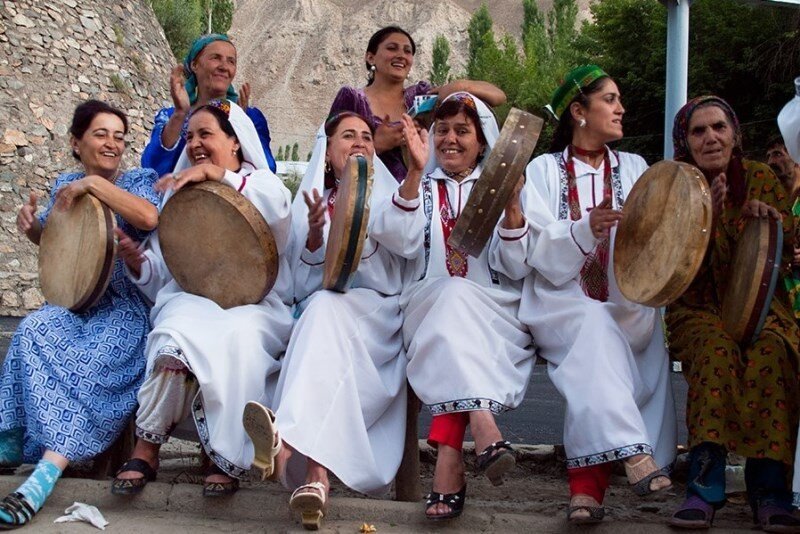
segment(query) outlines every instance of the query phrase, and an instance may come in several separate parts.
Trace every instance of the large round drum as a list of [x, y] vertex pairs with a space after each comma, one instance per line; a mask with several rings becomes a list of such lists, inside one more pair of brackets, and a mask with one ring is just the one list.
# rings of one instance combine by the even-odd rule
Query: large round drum
[[371, 162], [362, 156], [351, 156], [338, 187], [325, 253], [323, 283], [323, 288], [346, 293], [359, 266], [368, 225], [373, 171]]
[[212, 180], [184, 187], [169, 199], [160, 213], [158, 233], [163, 256], [169, 271], [183, 290], [212, 300], [224, 309], [260, 302], [273, 286], [278, 274], [278, 251], [272, 232], [257, 208], [241, 194], [228, 186]]
[[85, 312], [97, 303], [105, 292], [111, 278], [116, 254], [116, 243], [114, 237], [116, 222], [114, 215], [110, 208], [89, 193], [76, 198], [70, 210], [64, 210], [54, 207], [47, 218], [40, 240], [39, 261], [39, 279], [42, 292], [47, 302], [67, 308], [76, 313]]
[[499, 137], [487, 159], [480, 176], [476, 182], [447, 242], [453, 248], [464, 251], [474, 257], [479, 257], [489, 240], [518, 181], [523, 174], [537, 143], [543, 123], [541, 118], [513, 107], [507, 117]]
[[623, 217], [617, 228], [614, 249], [614, 274], [621, 293], [631, 301], [654, 307], [665, 306], [679, 297], [691, 283], [702, 263], [710, 239], [712, 220], [712, 207], [710, 191], [701, 172], [689, 164], [671, 161], [661, 161], [649, 168], [637, 181], [627, 197], [623, 209]]
[[731, 270], [731, 274], [722, 303], [721, 316], [726, 331], [740, 344], [748, 345], [755, 341], [762, 329], [769, 310], [778, 276], [783, 245], [783, 229], [780, 221], [770, 218], [755, 218], [748, 220], [738, 241]]

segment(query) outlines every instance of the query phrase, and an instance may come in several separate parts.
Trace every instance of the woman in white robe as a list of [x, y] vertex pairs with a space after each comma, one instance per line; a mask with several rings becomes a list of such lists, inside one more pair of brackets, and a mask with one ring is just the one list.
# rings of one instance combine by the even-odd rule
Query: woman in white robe
[[[247, 403], [243, 421], [256, 446], [256, 465], [265, 477], [273, 473], [293, 491], [289, 506], [300, 513], [305, 526], [318, 528], [326, 507], [329, 486], [328, 471], [356, 491], [379, 495], [387, 491], [399, 467], [403, 452], [406, 410], [406, 361], [403, 354], [399, 297], [402, 286], [402, 260], [392, 254], [370, 235], [377, 207], [390, 200], [397, 183], [375, 153], [372, 128], [360, 114], [343, 111], [329, 118], [319, 130], [312, 158], [292, 207], [292, 264], [296, 307], [300, 314], [286, 352], [275, 397], [276, 415], [257, 402]], [[367, 234], [358, 266], [346, 293], [322, 289], [326, 249], [340, 181], [344, 177], [350, 157], [357, 155], [371, 159], [374, 170]]]
[[[436, 111], [430, 144], [426, 132], [420, 132], [425, 144], [431, 145], [427, 168], [411, 172], [383, 210], [372, 234], [393, 252], [407, 260], [401, 304], [405, 315], [403, 333], [408, 359], [408, 379], [415, 392], [434, 414], [429, 441], [439, 448], [432, 492], [426, 503], [426, 516], [432, 519], [448, 519], [461, 515], [466, 489], [462, 445], [466, 427], [469, 423], [479, 456], [479, 470], [484, 471], [494, 484], [502, 483], [503, 474], [516, 464], [510, 444], [504, 441], [493, 417], [520, 404], [524, 395], [534, 360], [531, 337], [517, 317], [521, 285], [498, 272], [488, 256], [488, 244], [476, 259], [446, 245], [446, 241], [482, 169], [483, 156], [489, 152], [499, 134], [495, 117], [483, 102], [468, 93], [455, 93], [444, 100]], [[409, 127], [411, 119], [405, 119], [409, 146], [419, 143], [418, 134]], [[500, 230], [503, 239], [518, 239], [522, 232]], [[519, 210], [519, 194], [513, 196], [506, 210]]]
[[571, 499], [567, 517], [574, 522], [597, 522], [604, 516], [602, 502], [614, 460], [624, 460], [628, 477], [636, 492], [641, 495], [669, 487], [671, 482], [661, 469], [673, 463], [676, 447], [676, 420], [659, 310], [632, 303], [622, 296], [614, 280], [612, 250], [616, 222], [621, 218], [620, 208], [635, 181], [648, 166], [640, 156], [610, 150], [605, 143], [622, 138], [621, 118], [624, 112], [616, 84], [598, 67], [591, 65], [574, 69], [554, 95], [551, 107], [560, 121], [551, 153], [537, 157], [527, 167], [523, 201], [529, 232], [525, 238], [491, 250], [499, 270], [514, 279], [525, 278], [519, 318], [530, 327], [540, 355], [547, 360], [550, 379], [567, 401], [564, 435]]
[[189, 122], [187, 147], [172, 175], [168, 175], [158, 183], [168, 192], [175, 192], [188, 183], [214, 180], [238, 190], [258, 209], [270, 227], [279, 252], [279, 274], [274, 286], [260, 303], [223, 309], [209, 299], [183, 291], [167, 269], [159, 245], [157, 232], [149, 241], [141, 259], [139, 273], [130, 273], [142, 292], [155, 302], [151, 315], [153, 326], [147, 345], [147, 378], [138, 395], [139, 407], [136, 418], [137, 443], [131, 460], [122, 467], [112, 487], [114, 493], [131, 494], [140, 492], [146, 482], [155, 478], [160, 445], [167, 441], [173, 428], [191, 413], [203, 448], [213, 464], [204, 484], [204, 496], [217, 496], [233, 493], [253, 462], [253, 446], [241, 424], [241, 413], [247, 401], [255, 399], [270, 406], [280, 367], [280, 359], [287, 345], [293, 322], [289, 306], [292, 296], [291, 275], [285, 253], [290, 235], [290, 194], [279, 178], [269, 171], [252, 122], [236, 104], [225, 101], [215, 101], [196, 110]]

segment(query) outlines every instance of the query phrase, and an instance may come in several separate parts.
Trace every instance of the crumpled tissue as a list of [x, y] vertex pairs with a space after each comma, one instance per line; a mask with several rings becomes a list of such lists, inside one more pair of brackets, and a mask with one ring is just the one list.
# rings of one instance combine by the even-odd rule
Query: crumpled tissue
[[74, 504], [66, 509], [64, 513], [67, 514], [54, 520], [54, 523], [71, 522], [87, 522], [102, 530], [109, 524], [105, 519], [97, 507], [78, 502], [74, 502]]

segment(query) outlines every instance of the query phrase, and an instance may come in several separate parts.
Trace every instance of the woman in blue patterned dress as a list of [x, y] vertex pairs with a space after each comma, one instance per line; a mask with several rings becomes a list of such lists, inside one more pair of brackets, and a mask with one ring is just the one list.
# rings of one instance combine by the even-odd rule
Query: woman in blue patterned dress
[[[136, 408], [136, 392], [144, 377], [145, 365], [144, 348], [148, 329], [148, 304], [125, 274], [122, 260], [117, 258], [109, 287], [98, 303], [86, 313], [78, 314], [48, 303], [23, 320], [14, 335], [0, 375], [0, 467], [14, 467], [23, 463], [39, 462], [32, 474], [17, 490], [0, 501], [0, 531], [25, 525], [41, 507], [69, 462], [92, 458], [107, 449], [121, 433]], [[70, 130], [73, 156], [81, 162], [84, 171], [59, 175], [53, 187], [50, 202], [42, 216], [36, 217], [36, 196], [32, 193], [17, 217], [17, 228], [37, 245], [51, 209], [68, 209], [79, 196], [90, 192], [113, 210], [121, 230], [141, 241], [156, 225], [158, 196], [153, 187], [158, 175], [151, 169], [135, 169], [121, 173], [120, 166], [128, 125], [124, 113], [102, 102], [90, 100], [76, 107]]]

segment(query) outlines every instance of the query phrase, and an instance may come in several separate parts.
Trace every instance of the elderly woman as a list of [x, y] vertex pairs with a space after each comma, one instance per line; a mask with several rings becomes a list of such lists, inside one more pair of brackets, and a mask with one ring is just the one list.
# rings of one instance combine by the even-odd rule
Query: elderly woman
[[[425, 169], [415, 163], [390, 202], [383, 207], [371, 236], [408, 262], [404, 272], [404, 287], [400, 301], [404, 314], [403, 334], [408, 360], [408, 379], [415, 392], [434, 414], [428, 440], [438, 451], [432, 491], [426, 502], [426, 517], [436, 520], [454, 518], [462, 513], [466, 491], [462, 444], [466, 428], [469, 424], [479, 454], [477, 466], [496, 485], [502, 483], [503, 475], [516, 464], [510, 444], [503, 440], [494, 416], [517, 406], [522, 400], [533, 364], [532, 338], [517, 317], [521, 284], [510, 281], [488, 257], [488, 244], [478, 258], [471, 258], [446, 243], [482, 169], [482, 163], [499, 134], [493, 113], [480, 99], [468, 93], [454, 93], [444, 100], [435, 113], [431, 144], [425, 131], [417, 134], [408, 115], [403, 117], [404, 133], [411, 151], [416, 153], [419, 144], [430, 145], [430, 155]], [[509, 202], [505, 212], [519, 213], [518, 193]], [[522, 232], [499, 230], [503, 239], [517, 239]]]
[[253, 461], [253, 446], [241, 425], [241, 413], [247, 401], [255, 399], [269, 406], [280, 366], [279, 358], [285, 350], [293, 322], [288, 306], [291, 302], [291, 281], [285, 254], [290, 230], [290, 193], [268, 168], [252, 123], [238, 106], [228, 101], [213, 101], [194, 111], [189, 120], [186, 151], [178, 163], [176, 174], [162, 178], [158, 186], [169, 192], [177, 191], [187, 184], [209, 180], [219, 182], [241, 192], [263, 216], [274, 236], [279, 256], [279, 275], [274, 287], [259, 303], [223, 309], [207, 298], [184, 292], [167, 269], [159, 246], [158, 233], [154, 234], [143, 254], [128, 242], [126, 248], [132, 277], [146, 295], [155, 302], [151, 316], [153, 327], [147, 343], [147, 377], [138, 395], [139, 407], [136, 417], [137, 440], [132, 459], [121, 468], [112, 486], [112, 494], [132, 494], [140, 492], [147, 482], [155, 478], [160, 445], [167, 441], [173, 428], [191, 413], [203, 448], [212, 463], [202, 492], [206, 496], [228, 495], [238, 490], [238, 480], [245, 475]]
[[[363, 117], [348, 111], [329, 117], [319, 134], [311, 161], [293, 205], [293, 256], [295, 298], [300, 315], [284, 359], [275, 400], [278, 407], [275, 420], [265, 407], [251, 402], [244, 413], [245, 426], [256, 445], [256, 465], [261, 467], [265, 476], [276, 470], [279, 478], [295, 490], [289, 502], [292, 509], [300, 513], [305, 527], [318, 528], [327, 503], [329, 470], [353, 490], [379, 495], [388, 489], [399, 466], [403, 451], [406, 408], [406, 361], [403, 355], [400, 301], [402, 262], [372, 236], [376, 210], [391, 198], [397, 182], [374, 154], [373, 130]], [[345, 294], [322, 289], [326, 249], [341, 179], [353, 154], [373, 160], [374, 172], [367, 236], [350, 289]], [[428, 153], [423, 150], [417, 156], [421, 168]]]
[[660, 469], [674, 461], [676, 441], [675, 411], [669, 379], [668, 361], [658, 310], [629, 302], [618, 290], [610, 262], [616, 223], [622, 218], [619, 210], [632, 187], [647, 166], [640, 156], [611, 150], [606, 144], [621, 138], [623, 109], [617, 84], [598, 66], [588, 65], [571, 70], [554, 93], [549, 108], [559, 121], [550, 152], [534, 159], [526, 169], [527, 185], [523, 195], [526, 219], [508, 226], [530, 229], [526, 237], [492, 251], [502, 272], [514, 279], [525, 277], [520, 319], [529, 326], [541, 356], [547, 360], [549, 377], [567, 402], [564, 435], [571, 500], [566, 514], [571, 522], [582, 523], [600, 521], [605, 513], [602, 504], [614, 461], [622, 460], [634, 492], [642, 496], [671, 486], [669, 478]]
[[254, 124], [264, 156], [271, 171], [276, 172], [276, 166], [270, 147], [270, 134], [266, 118], [258, 108], [249, 106], [250, 89], [247, 83], [242, 85], [240, 94], [236, 93], [232, 83], [237, 67], [237, 56], [235, 47], [225, 34], [206, 34], [195, 40], [182, 64], [173, 68], [170, 77], [170, 91], [174, 107], [163, 108], [156, 114], [150, 140], [142, 155], [142, 165], [156, 170], [160, 176], [173, 171], [183, 151], [186, 141], [187, 120], [192, 111], [215, 99], [226, 99], [237, 102]]
[[459, 91], [469, 91], [493, 106], [502, 105], [507, 98], [500, 89], [487, 82], [467, 80], [457, 80], [440, 87], [434, 87], [424, 80], [408, 87], [403, 86], [410, 75], [417, 47], [410, 34], [397, 26], [387, 26], [374, 33], [368, 43], [365, 55], [365, 65], [368, 73], [366, 88], [342, 87], [336, 96], [330, 110], [331, 115], [347, 110], [355, 112], [365, 117], [375, 130], [375, 151], [398, 182], [403, 180], [406, 175], [406, 166], [401, 149], [404, 144], [402, 116], [413, 105], [415, 96], [430, 94], [443, 99], [451, 93]]
[[[725, 101], [715, 96], [704, 96], [690, 101], [676, 114], [673, 132], [675, 159], [695, 164], [703, 173], [712, 191], [714, 231], [703, 263], [694, 281], [681, 298], [668, 307], [666, 318], [671, 351], [682, 362], [688, 386], [687, 413], [690, 452], [687, 499], [670, 520], [673, 526], [692, 528], [710, 528], [715, 511], [725, 504], [725, 461], [727, 451], [746, 457], [745, 480], [755, 521], [766, 531], [800, 532], [800, 520], [790, 515], [790, 493], [787, 486], [787, 476], [795, 455], [798, 418], [800, 412], [799, 359], [800, 330], [791, 313], [791, 305], [782, 283], [777, 284], [762, 331], [752, 343], [738, 343], [723, 329], [720, 314], [721, 299], [732, 276], [732, 257], [746, 218], [771, 217], [783, 221], [784, 234], [790, 237], [796, 223], [790, 215], [789, 199], [780, 182], [767, 165], [743, 159], [739, 125], [735, 113]], [[784, 266], [790, 263], [793, 239], [784, 239]]]
[[[0, 377], [0, 467], [15, 467], [24, 462], [39, 462], [24, 484], [0, 502], [0, 531], [25, 525], [41, 507], [69, 462], [90, 459], [107, 449], [119, 436], [136, 407], [136, 392], [144, 377], [145, 364], [144, 349], [148, 326], [148, 304], [125, 275], [122, 260], [117, 260], [108, 287], [97, 304], [86, 312], [79, 314], [48, 303], [23, 320], [14, 335]], [[66, 173], [59, 176], [54, 184], [49, 205], [42, 215], [35, 217], [37, 199], [33, 193], [18, 214], [17, 228], [37, 245], [52, 209], [68, 209], [77, 197], [90, 193], [114, 210], [119, 228], [142, 240], [157, 224], [158, 196], [153, 187], [158, 175], [148, 169], [119, 170], [129, 124], [124, 113], [102, 102], [91, 100], [79, 105], [75, 110], [70, 128], [72, 152], [83, 168], [80, 172]]]

